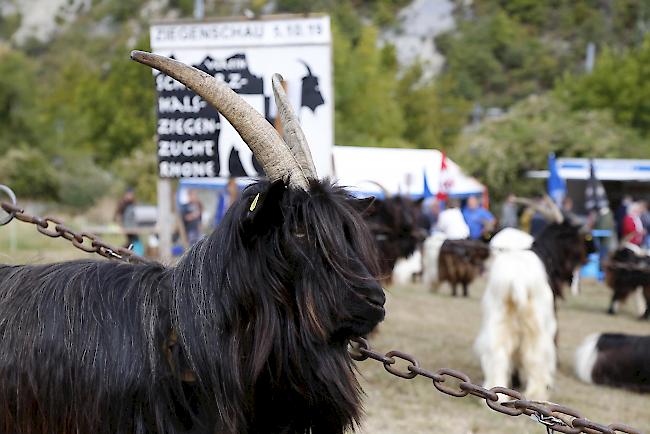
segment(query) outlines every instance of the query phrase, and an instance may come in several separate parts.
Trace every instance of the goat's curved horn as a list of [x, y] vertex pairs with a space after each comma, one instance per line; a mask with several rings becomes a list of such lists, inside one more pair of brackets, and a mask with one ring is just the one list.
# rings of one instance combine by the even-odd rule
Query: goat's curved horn
[[546, 202], [546, 207], [542, 206], [531, 199], [519, 197], [515, 197], [514, 201], [516, 203], [528, 206], [536, 210], [543, 215], [545, 219], [559, 223], [562, 223], [563, 219], [562, 213], [560, 211], [553, 202], [552, 206]]
[[302, 130], [298, 119], [289, 101], [282, 84], [283, 79], [281, 75], [277, 74], [273, 74], [272, 79], [272, 86], [276, 104], [283, 128], [285, 141], [308, 178], [317, 179], [317, 173], [306, 138]]
[[561, 224], [564, 220], [564, 216], [561, 211], [560, 209], [554, 201], [549, 196], [545, 194], [544, 196], [544, 200], [549, 208], [553, 216], [553, 220], [556, 222]]
[[227, 86], [210, 75], [197, 69], [166, 57], [136, 50], [131, 52], [131, 59], [156, 69], [172, 77], [182, 83], [202, 97], [215, 108], [233, 125], [259, 162], [268, 177], [272, 181], [288, 178], [291, 185], [307, 190], [309, 183], [307, 177], [286, 144], [273, 127], [267, 122], [265, 118]]

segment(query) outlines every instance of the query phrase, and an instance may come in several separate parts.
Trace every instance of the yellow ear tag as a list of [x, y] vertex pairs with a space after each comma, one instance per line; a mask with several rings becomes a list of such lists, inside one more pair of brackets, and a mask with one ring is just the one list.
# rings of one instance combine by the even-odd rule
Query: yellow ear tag
[[255, 197], [250, 206], [249, 211], [252, 212], [256, 207], [258, 202], [259, 196], [260, 198], [260, 193], [258, 193]]

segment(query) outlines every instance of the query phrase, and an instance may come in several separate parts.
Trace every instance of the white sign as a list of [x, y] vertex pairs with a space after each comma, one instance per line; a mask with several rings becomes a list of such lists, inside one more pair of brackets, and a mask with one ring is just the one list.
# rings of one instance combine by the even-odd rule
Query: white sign
[[[310, 147], [319, 176], [329, 176], [331, 172], [331, 150], [333, 143], [333, 95], [330, 24], [329, 17], [323, 17], [271, 20], [273, 19], [207, 23], [157, 24], [151, 27], [151, 46], [154, 53], [170, 57], [194, 66], [225, 82], [273, 124], [277, 112], [271, 86], [272, 73], [280, 73], [285, 80], [290, 101], [299, 117]], [[228, 121], [194, 93], [166, 75], [154, 72], [158, 96], [158, 147], [159, 175], [164, 178], [199, 177], [257, 176], [261, 174], [261, 169], [248, 148]]]

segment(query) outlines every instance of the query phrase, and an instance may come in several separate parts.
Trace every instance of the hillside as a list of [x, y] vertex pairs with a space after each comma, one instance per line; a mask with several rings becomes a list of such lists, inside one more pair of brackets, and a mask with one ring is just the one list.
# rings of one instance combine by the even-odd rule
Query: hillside
[[[526, 134], [525, 110], [512, 110], [532, 96], [546, 94], [537, 123], [549, 122], [544, 110], [566, 110], [567, 128], [582, 129], [590, 113], [611, 120], [609, 140], [598, 148], [609, 156], [649, 154], [644, 101], [650, 100], [650, 69], [645, 66], [644, 35], [650, 24], [650, 6], [640, 0], [592, 2], [587, 0], [515, 1], [385, 0], [275, 0], [206, 0], [206, 16], [272, 13], [330, 12], [334, 30], [336, 143], [346, 145], [444, 148], [462, 163], [476, 161], [466, 149], [480, 149], [481, 155], [490, 155], [495, 146], [479, 147], [506, 131], [489, 119], [509, 113], [503, 126], [515, 121], [519, 132], [509, 152], [518, 153]], [[0, 182], [12, 183], [22, 195], [53, 199], [78, 208], [92, 204], [93, 198], [127, 183], [136, 186], [141, 196], [153, 198], [154, 159], [148, 150], [153, 148], [153, 98], [150, 73], [143, 68], [133, 68], [125, 55], [131, 48], [148, 48], [148, 23], [163, 18], [191, 18], [194, 0], [0, 0], [0, 107], [0, 154]], [[562, 143], [538, 136], [536, 140], [551, 145], [532, 149], [533, 157], [514, 165], [498, 164], [489, 171], [508, 172], [501, 179], [515, 179], [532, 164], [537, 164], [549, 148], [561, 155], [587, 155], [589, 148], [573, 142], [589, 135], [561, 135]], [[585, 52], [589, 42], [597, 49], [594, 74], [585, 75]], [[640, 143], [633, 152], [621, 144], [622, 140]], [[626, 76], [614, 72], [619, 64], [627, 64]], [[80, 177], [90, 178], [92, 182], [76, 183]], [[550, 131], [538, 125], [536, 131]]]

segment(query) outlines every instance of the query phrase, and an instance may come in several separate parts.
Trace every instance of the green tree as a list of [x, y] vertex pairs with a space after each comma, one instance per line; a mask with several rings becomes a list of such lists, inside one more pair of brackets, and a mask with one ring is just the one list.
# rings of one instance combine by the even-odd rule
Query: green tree
[[64, 149], [74, 149], [94, 153], [96, 161], [105, 166], [120, 156], [128, 155], [134, 149], [145, 143], [152, 143], [155, 122], [153, 82], [151, 70], [137, 65], [128, 58], [128, 49], [115, 49], [116, 53], [104, 63], [94, 62], [82, 53], [72, 51], [53, 80], [51, 89], [44, 103], [43, 115], [52, 132], [49, 136], [48, 146], [52, 153], [60, 154]]
[[153, 77], [150, 69], [137, 65], [129, 59], [127, 55], [121, 54], [114, 58], [110, 68], [110, 72], [97, 90], [95, 110], [93, 112], [93, 123], [95, 127], [93, 137], [100, 155], [100, 162], [107, 164], [118, 157], [128, 155], [135, 149], [144, 144], [149, 144], [153, 151], [153, 138], [155, 131], [155, 97]]
[[60, 186], [59, 179], [56, 171], [52, 166], [51, 162], [40, 150], [26, 146], [22, 146], [13, 148], [7, 151], [0, 160], [0, 183], [7, 184], [20, 198], [25, 197], [49, 200], [57, 200]]
[[364, 146], [399, 146], [405, 144], [401, 136], [405, 130], [405, 121], [399, 105], [396, 101], [397, 85], [397, 66], [390, 48], [377, 48], [377, 29], [373, 26], [364, 26], [358, 41], [354, 45], [334, 26], [335, 115], [335, 140], [337, 144]]
[[464, 135], [450, 154], [461, 166], [487, 184], [496, 199], [500, 200], [509, 192], [526, 195], [539, 191], [540, 183], [526, 178], [526, 171], [545, 169], [548, 152], [554, 152], [560, 157], [630, 158], [647, 156], [650, 152], [650, 143], [642, 139], [635, 130], [616, 124], [610, 111], [574, 111], [559, 99], [549, 95], [539, 97], [533, 96], [517, 104], [504, 117], [482, 123], [477, 129]]
[[38, 120], [36, 115], [35, 100], [37, 84], [36, 67], [32, 61], [19, 52], [0, 45], [0, 154], [3, 154], [9, 150], [20, 145], [34, 144], [36, 137], [36, 124]]
[[615, 118], [619, 123], [636, 128], [644, 134], [650, 133], [650, 38], [646, 38], [643, 44], [638, 48], [617, 53], [610, 49], [605, 49], [597, 59], [595, 68], [591, 74], [576, 76], [567, 75], [559, 87], [561, 94], [573, 109], [611, 109]]
[[401, 107], [406, 125], [403, 136], [405, 140], [420, 148], [447, 148], [453, 145], [465, 122], [470, 105], [464, 100], [453, 95], [451, 90], [455, 84], [449, 79], [424, 78], [424, 69], [421, 63], [417, 62], [402, 74], [398, 83], [397, 100]]
[[456, 31], [445, 34], [437, 38], [438, 47], [446, 57], [446, 66], [445, 75], [453, 78], [456, 83], [456, 92], [465, 99], [479, 102], [487, 106], [507, 106], [532, 93], [540, 92], [551, 88], [558, 66], [548, 47], [543, 44], [523, 26], [503, 12], [479, 17], [473, 21], [462, 21]]

